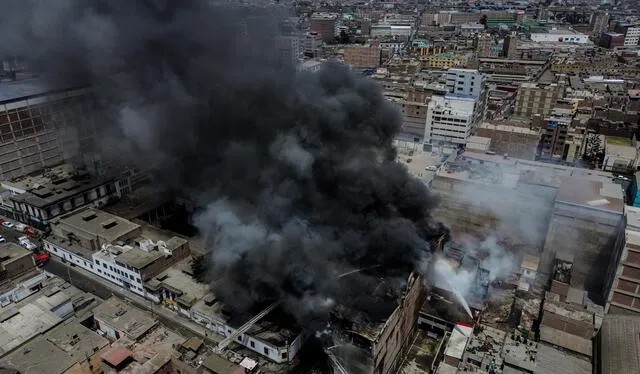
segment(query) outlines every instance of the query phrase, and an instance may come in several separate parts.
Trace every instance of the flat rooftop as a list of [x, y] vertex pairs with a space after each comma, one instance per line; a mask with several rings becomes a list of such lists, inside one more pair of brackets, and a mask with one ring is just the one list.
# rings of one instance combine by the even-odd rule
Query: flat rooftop
[[0, 243], [0, 263], [2, 267], [6, 266], [15, 261], [26, 256], [30, 256], [31, 252], [25, 248], [17, 244], [9, 242]]
[[161, 287], [165, 287], [182, 292], [182, 295], [178, 297], [178, 301], [185, 305], [193, 305], [196, 301], [201, 299], [210, 292], [210, 288], [208, 284], [197, 283], [189, 273], [191, 271], [190, 267], [191, 257], [187, 257], [181, 261], [146, 282], [145, 286], [149, 288], [154, 289]]
[[157, 321], [150, 314], [113, 296], [99, 305], [94, 310], [94, 317], [119, 331], [123, 332], [131, 339], [136, 340], [157, 325]]
[[103, 185], [113, 180], [111, 177], [95, 178], [86, 175], [82, 176], [74, 176], [69, 178], [59, 179], [47, 184], [18, 195], [12, 195], [10, 198], [15, 201], [25, 203], [40, 208], [44, 208], [62, 201], [66, 200], [71, 197], [91, 190]]
[[590, 180], [580, 177], [564, 177], [557, 194], [556, 201], [588, 208], [622, 214], [624, 207], [624, 197], [621, 185], [608, 181], [598, 181]]
[[81, 236], [86, 233], [93, 237], [99, 237], [110, 243], [127, 234], [140, 228], [140, 225], [98, 209], [90, 208], [86, 208], [61, 217], [53, 222], [54, 225], [59, 225], [65, 229], [71, 229], [74, 234]]
[[0, 309], [0, 355], [7, 353], [20, 346], [34, 337], [47, 331], [62, 322], [62, 319], [48, 309], [35, 303], [32, 303], [17, 307], [10, 306]]

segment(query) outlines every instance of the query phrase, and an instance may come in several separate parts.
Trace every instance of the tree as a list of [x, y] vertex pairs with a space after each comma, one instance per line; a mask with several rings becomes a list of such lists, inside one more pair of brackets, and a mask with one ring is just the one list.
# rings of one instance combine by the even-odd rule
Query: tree
[[193, 257], [190, 264], [192, 273], [193, 273], [193, 278], [198, 282], [202, 283], [206, 283], [207, 277], [209, 270], [209, 264], [204, 256], [196, 256], [198, 257]]
[[604, 145], [601, 137], [597, 134], [588, 134], [585, 143], [585, 151], [583, 156], [583, 160], [588, 163], [596, 167], [603, 162], [604, 158]]

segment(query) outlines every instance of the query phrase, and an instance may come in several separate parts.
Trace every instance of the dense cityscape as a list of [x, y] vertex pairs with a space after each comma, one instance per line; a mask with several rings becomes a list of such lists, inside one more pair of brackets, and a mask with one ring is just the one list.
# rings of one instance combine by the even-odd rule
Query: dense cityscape
[[634, 0], [455, 1], [443, 0], [187, 0], [111, 2], [72, 0], [56, 3], [6, 0], [0, 27], [6, 37], [0, 48], [0, 374], [276, 374], [461, 374], [640, 374], [640, 3]]

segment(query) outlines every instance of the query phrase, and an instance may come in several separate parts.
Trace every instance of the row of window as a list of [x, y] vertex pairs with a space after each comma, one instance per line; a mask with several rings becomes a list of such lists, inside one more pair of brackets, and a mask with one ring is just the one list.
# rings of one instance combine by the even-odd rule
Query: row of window
[[432, 118], [435, 121], [445, 121], [457, 123], [466, 123], [467, 121], [468, 120], [456, 118], [450, 118], [438, 116], [436, 116]]
[[[123, 277], [127, 278], [127, 277], [132, 280], [134, 280], [138, 283], [141, 284], [141, 279], [137, 278], [130, 274], [128, 274], [121, 270], [116, 267], [110, 266], [112, 265], [107, 265], [107, 263], [103, 262], [102, 265], [103, 268], [122, 276]], [[98, 266], [101, 264], [99, 260], [96, 259], [95, 261]]]

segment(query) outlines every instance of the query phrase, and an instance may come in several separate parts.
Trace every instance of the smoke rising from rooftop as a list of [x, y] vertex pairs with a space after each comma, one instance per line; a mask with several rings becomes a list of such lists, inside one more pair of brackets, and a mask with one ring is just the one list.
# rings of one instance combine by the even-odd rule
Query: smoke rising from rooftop
[[[394, 162], [393, 137], [400, 125], [399, 114], [386, 102], [375, 82], [355, 76], [343, 67], [329, 64], [317, 74], [296, 72], [275, 47], [276, 34], [284, 11], [209, 5], [207, 1], [184, 0], [111, 2], [78, 0], [50, 1], [8, 1], [2, 22], [7, 38], [0, 43], [0, 52], [27, 56], [32, 64], [46, 72], [51, 85], [92, 84], [101, 107], [104, 130], [98, 145], [103, 151], [149, 170], [155, 182], [192, 199], [200, 209], [194, 220], [211, 252], [216, 294], [239, 313], [259, 303], [278, 299], [302, 322], [323, 317], [337, 303], [375, 310], [376, 296], [367, 291], [375, 288], [381, 276], [402, 279], [430, 254], [429, 241], [440, 228], [429, 216], [435, 200], [420, 182], [410, 177], [404, 167]], [[361, 268], [371, 269], [343, 276], [339, 275]]]

